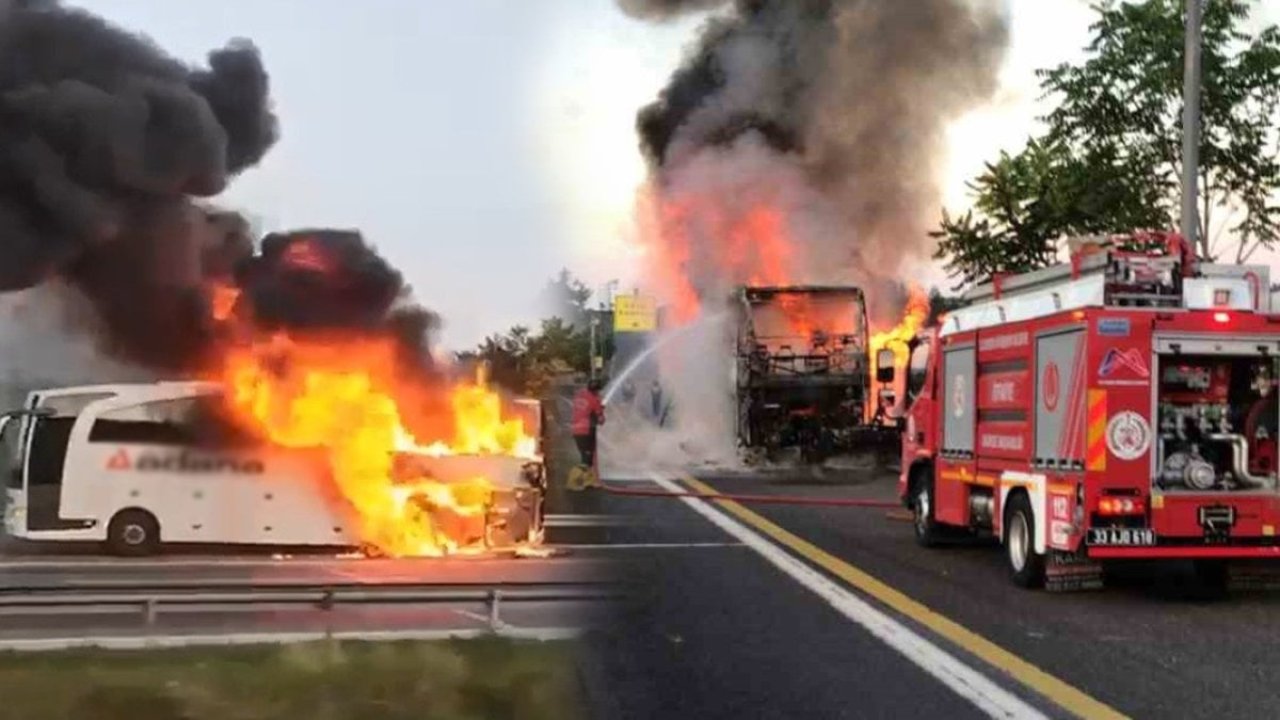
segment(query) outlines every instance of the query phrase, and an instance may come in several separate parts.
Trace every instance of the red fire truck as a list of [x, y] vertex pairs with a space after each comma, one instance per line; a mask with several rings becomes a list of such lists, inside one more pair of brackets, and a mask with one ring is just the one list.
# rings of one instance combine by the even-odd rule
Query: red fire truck
[[928, 547], [953, 534], [992, 534], [1003, 543], [1012, 580], [1023, 587], [1087, 588], [1101, 583], [1101, 562], [1116, 559], [1190, 559], [1207, 578], [1227, 579], [1227, 560], [1280, 557], [1280, 491], [1277, 487], [1277, 379], [1280, 375], [1280, 315], [1271, 314], [1268, 268], [1200, 263], [1180, 235], [1140, 232], [1129, 236], [1071, 241], [1069, 263], [1015, 276], [998, 277], [969, 291], [967, 304], [918, 337], [910, 360], [900, 497], [913, 513], [916, 538]]

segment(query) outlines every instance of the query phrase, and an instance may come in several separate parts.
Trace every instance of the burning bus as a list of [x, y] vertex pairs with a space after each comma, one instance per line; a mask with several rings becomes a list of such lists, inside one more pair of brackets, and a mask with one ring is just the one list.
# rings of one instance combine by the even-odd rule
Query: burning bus
[[[278, 445], [235, 418], [225, 385], [208, 382], [165, 382], [74, 387], [31, 392], [24, 408], [0, 417], [6, 492], [5, 529], [9, 535], [34, 541], [101, 541], [116, 555], [154, 554], [165, 543], [356, 547], [378, 554], [412, 556], [504, 551], [541, 542], [544, 471], [536, 441], [538, 409], [523, 402], [526, 417], [487, 423], [471, 407], [469, 433], [509, 432], [513, 442], [484, 453], [480, 443], [417, 445], [403, 438], [388, 448], [369, 442], [371, 424], [355, 423], [350, 429], [357, 443], [311, 447]], [[454, 391], [494, 400], [498, 397], [473, 387]], [[350, 407], [337, 402], [329, 409], [350, 415]]]
[[209, 284], [200, 347], [182, 381], [64, 388], [31, 392], [23, 409], [7, 414], [4, 427], [7, 507], [6, 526], [12, 535], [37, 540], [98, 540], [120, 553], [145, 555], [166, 542], [360, 546], [383, 555], [415, 556], [496, 550], [540, 542], [543, 486], [539, 411], [535, 404], [506, 401], [484, 379], [455, 379], [430, 356], [425, 337], [434, 322], [424, 309], [407, 303], [402, 278], [354, 231], [312, 230], [268, 235], [257, 252], [240, 260], [233, 272]]

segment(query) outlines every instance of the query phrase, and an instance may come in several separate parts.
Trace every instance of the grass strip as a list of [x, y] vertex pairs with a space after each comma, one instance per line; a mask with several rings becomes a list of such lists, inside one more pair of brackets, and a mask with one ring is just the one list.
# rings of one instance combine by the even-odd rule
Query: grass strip
[[360, 720], [445, 718], [455, 720], [507, 718], [569, 720], [583, 716], [573, 644], [488, 638], [472, 640], [381, 642], [340, 641], [277, 645], [135, 651], [83, 650], [0, 654], [0, 718], [57, 720]]

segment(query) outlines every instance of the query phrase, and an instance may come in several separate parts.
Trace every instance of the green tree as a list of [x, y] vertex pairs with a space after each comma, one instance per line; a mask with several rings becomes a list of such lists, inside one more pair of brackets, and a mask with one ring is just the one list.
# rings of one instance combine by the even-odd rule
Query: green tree
[[[540, 396], [555, 376], [569, 372], [588, 372], [590, 365], [590, 319], [594, 312], [588, 308], [592, 292], [582, 282], [566, 270], [562, 270], [544, 289], [543, 298], [554, 310], [554, 314], [540, 321], [537, 333], [524, 326], [516, 326], [504, 334], [490, 335], [475, 350], [458, 354], [461, 362], [485, 362], [488, 366], [491, 380], [496, 384], [516, 392]], [[597, 329], [599, 350], [607, 360], [611, 352], [612, 344], [607, 322], [602, 321]]]
[[566, 269], [562, 269], [558, 275], [548, 281], [541, 295], [543, 306], [549, 309], [552, 317], [560, 318], [570, 325], [578, 327], [586, 324], [589, 302], [593, 293], [585, 284]]
[[[969, 185], [975, 198], [973, 210], [958, 218], [943, 215], [936, 255], [963, 285], [996, 272], [1027, 270], [1053, 261], [1061, 236], [1173, 227], [1177, 222], [1181, 174], [1183, 26], [1182, 0], [1109, 1], [1095, 7], [1098, 13], [1085, 61], [1039, 71], [1045, 97], [1058, 103], [1043, 119], [1048, 130], [1015, 155], [1004, 154]], [[1280, 181], [1280, 32], [1272, 25], [1251, 36], [1243, 30], [1253, 4], [1244, 0], [1215, 0], [1205, 3], [1204, 21], [1199, 255], [1209, 260], [1245, 262], [1260, 248], [1273, 246], [1280, 237], [1280, 208], [1272, 198]]]

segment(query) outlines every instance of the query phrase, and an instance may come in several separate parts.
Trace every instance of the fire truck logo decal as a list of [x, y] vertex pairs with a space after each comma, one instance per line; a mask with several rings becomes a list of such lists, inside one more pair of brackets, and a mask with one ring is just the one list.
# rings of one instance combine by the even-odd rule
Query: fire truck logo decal
[[1122, 411], [1111, 417], [1106, 430], [1107, 446], [1111, 453], [1121, 460], [1135, 460], [1146, 453], [1151, 443], [1151, 429], [1146, 419], [1138, 413], [1131, 411]]
[[956, 418], [962, 418], [965, 413], [965, 379], [964, 375], [957, 374], [953, 380], [954, 388], [952, 392], [952, 407], [953, 413]]
[[1057, 363], [1053, 361], [1049, 361], [1044, 368], [1043, 387], [1043, 400], [1045, 408], [1048, 412], [1053, 412], [1057, 409], [1060, 397], [1060, 373]]
[[1135, 347], [1123, 351], [1113, 348], [1105, 355], [1098, 369], [1099, 378], [1110, 378], [1127, 369], [1135, 378], [1146, 379], [1150, 378], [1150, 373], [1143, 355]]

